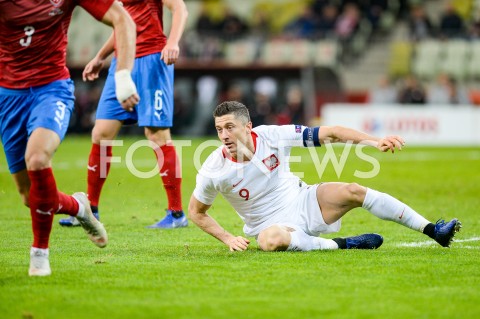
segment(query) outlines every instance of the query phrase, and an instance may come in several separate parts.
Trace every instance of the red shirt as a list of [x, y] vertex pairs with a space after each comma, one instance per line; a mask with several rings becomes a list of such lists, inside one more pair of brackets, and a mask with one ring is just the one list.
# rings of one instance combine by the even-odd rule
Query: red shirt
[[122, 0], [124, 7], [129, 13], [136, 24], [137, 37], [136, 44], [136, 57], [139, 57], [155, 53], [161, 52], [165, 46], [167, 38], [163, 32], [163, 6], [162, 1], [150, 0]]
[[78, 4], [98, 20], [101, 20], [112, 4], [114, 0], [98, 0], [94, 1], [82, 0], [18, 0], [14, 1], [8, 0], [0, 0], [0, 86], [15, 89], [26, 88], [46, 84], [57, 80], [70, 78], [70, 74], [66, 66], [67, 31], [70, 23], [73, 10]]

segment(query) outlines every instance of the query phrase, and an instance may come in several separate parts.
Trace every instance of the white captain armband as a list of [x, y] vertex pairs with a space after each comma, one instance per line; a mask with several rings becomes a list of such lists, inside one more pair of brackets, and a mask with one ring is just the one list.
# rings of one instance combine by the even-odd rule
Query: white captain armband
[[136, 86], [132, 79], [130, 71], [126, 69], [115, 72], [115, 87], [117, 100], [121, 103], [125, 101], [129, 97], [137, 92]]
[[305, 147], [320, 146], [321, 146], [321, 144], [318, 135], [319, 131], [319, 127], [315, 127], [311, 128], [310, 127], [306, 127], [303, 132], [303, 144]]

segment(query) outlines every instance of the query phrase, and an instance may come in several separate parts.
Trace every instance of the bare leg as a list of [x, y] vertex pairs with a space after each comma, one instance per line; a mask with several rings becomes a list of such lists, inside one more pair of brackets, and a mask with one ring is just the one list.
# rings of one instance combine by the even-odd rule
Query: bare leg
[[30, 184], [30, 180], [26, 169], [25, 169], [18, 172], [12, 174], [12, 177], [17, 187], [18, 192], [20, 195], [25, 206], [29, 207], [29, 198]]
[[343, 183], [333, 182], [331, 183], [326, 183], [320, 184], [317, 188], [317, 200], [322, 213], [323, 218], [326, 224], [331, 224], [335, 222], [345, 215], [349, 211], [354, 208], [361, 207], [364, 201], [366, 192], [366, 188], [355, 183]]

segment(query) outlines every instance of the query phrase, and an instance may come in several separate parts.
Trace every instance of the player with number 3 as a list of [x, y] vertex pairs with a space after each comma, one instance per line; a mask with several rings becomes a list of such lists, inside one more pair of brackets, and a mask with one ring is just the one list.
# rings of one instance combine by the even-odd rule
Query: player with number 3
[[114, 0], [87, 1], [83, 0], [18, 1], [0, 0], [0, 133], [10, 171], [24, 204], [29, 207], [32, 220], [33, 240], [30, 252], [29, 276], [46, 276], [51, 274], [49, 259], [49, 241], [53, 220], [55, 214], [65, 214], [75, 216], [90, 238], [98, 247], [107, 246], [107, 234], [103, 225], [95, 219], [90, 209], [89, 201], [84, 193], [76, 193], [70, 196], [58, 191], [51, 165], [53, 155], [65, 136], [74, 104], [74, 86], [66, 65], [67, 31], [74, 8], [79, 5], [96, 18], [104, 23], [112, 26], [118, 35], [116, 39], [118, 62], [114, 73], [119, 76], [115, 84], [119, 88], [117, 96], [124, 107], [131, 108], [138, 102], [139, 98], [130, 74], [134, 61], [136, 32], [134, 23], [126, 11]]

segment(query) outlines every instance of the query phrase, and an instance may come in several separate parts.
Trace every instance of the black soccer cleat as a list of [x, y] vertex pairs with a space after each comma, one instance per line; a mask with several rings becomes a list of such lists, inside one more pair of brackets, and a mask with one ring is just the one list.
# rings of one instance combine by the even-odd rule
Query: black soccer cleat
[[340, 249], [376, 249], [380, 247], [383, 242], [383, 236], [376, 234], [362, 234], [362, 235], [350, 237], [342, 238], [335, 238], [333, 239], [338, 245]]
[[436, 222], [434, 232], [434, 240], [442, 246], [445, 247], [449, 247], [451, 243], [456, 232], [458, 232], [462, 226], [461, 227], [461, 223], [458, 219], [454, 218], [446, 224], [444, 220], [440, 220]]

